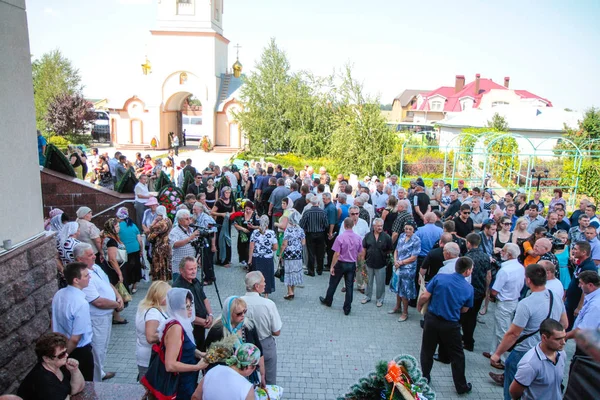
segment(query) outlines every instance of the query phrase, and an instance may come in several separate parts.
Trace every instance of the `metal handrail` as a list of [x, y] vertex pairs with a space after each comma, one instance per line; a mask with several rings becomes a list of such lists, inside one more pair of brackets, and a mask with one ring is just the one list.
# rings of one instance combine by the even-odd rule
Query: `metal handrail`
[[109, 211], [113, 210], [118, 207], [122, 205], [128, 203], [132, 203], [136, 201], [134, 200], [124, 200], [108, 208], [97, 213], [93, 214], [92, 219], [93, 219]]

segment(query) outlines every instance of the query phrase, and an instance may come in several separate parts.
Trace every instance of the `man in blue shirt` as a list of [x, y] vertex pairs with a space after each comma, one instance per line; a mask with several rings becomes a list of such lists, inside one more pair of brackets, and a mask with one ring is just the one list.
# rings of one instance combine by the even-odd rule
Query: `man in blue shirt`
[[461, 257], [456, 261], [455, 274], [438, 274], [429, 283], [418, 301], [417, 309], [420, 311], [425, 304], [430, 301], [425, 319], [420, 359], [423, 375], [429, 383], [435, 350], [438, 345], [444, 348], [451, 365], [453, 379], [456, 391], [460, 394], [469, 393], [472, 389], [472, 385], [466, 381], [465, 372], [465, 359], [462, 341], [460, 315], [473, 306], [474, 298], [474, 288], [464, 279], [470, 276], [473, 270], [473, 261], [467, 257]]
[[69, 263], [65, 268], [64, 275], [68, 286], [58, 291], [54, 296], [52, 302], [52, 330], [57, 333], [61, 333], [68, 338], [67, 351], [70, 357], [79, 361], [79, 368], [86, 381], [93, 381], [94, 369], [94, 359], [92, 349], [92, 340], [93, 334], [89, 304], [83, 291], [89, 284], [90, 276], [87, 265], [80, 262]]

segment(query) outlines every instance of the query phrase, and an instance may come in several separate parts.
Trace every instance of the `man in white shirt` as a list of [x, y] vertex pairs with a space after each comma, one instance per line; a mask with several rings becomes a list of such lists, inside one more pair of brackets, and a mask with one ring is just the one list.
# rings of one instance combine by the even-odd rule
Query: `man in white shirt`
[[[483, 355], [489, 359], [502, 340], [512, 321], [525, 280], [525, 269], [523, 265], [519, 263], [517, 259], [520, 254], [520, 249], [516, 244], [508, 243], [502, 248], [501, 257], [503, 261], [497, 275], [491, 291], [491, 295], [496, 298], [496, 308], [494, 316], [494, 325], [492, 342], [490, 347], [492, 352], [484, 352]], [[502, 354], [502, 361], [505, 361], [506, 355]]]
[[263, 275], [259, 270], [247, 273], [245, 278], [246, 294], [242, 297], [247, 305], [247, 317], [253, 321], [263, 350], [266, 384], [271, 385], [276, 385], [277, 367], [277, 354], [276, 343], [274, 337], [280, 335], [280, 331], [282, 327], [282, 322], [276, 306], [272, 300], [261, 297], [260, 294], [264, 292], [265, 286], [265, 279]]
[[[443, 254], [445, 259], [443, 267], [439, 269], [438, 274], [452, 274], [456, 272], [456, 262], [460, 256], [460, 247], [455, 242], [451, 242], [445, 244], [443, 248]], [[471, 283], [471, 277], [470, 275], [464, 278], [469, 283]]]
[[382, 183], [378, 181], [376, 188], [376, 189], [372, 194], [373, 203], [375, 208], [375, 209], [380, 210], [385, 208], [387, 204], [387, 201], [389, 197], [389, 194], [384, 191], [384, 187]]
[[80, 243], [74, 247], [74, 254], [76, 261], [86, 264], [90, 275], [89, 285], [83, 289], [86, 299], [90, 305], [90, 314], [93, 332], [92, 344], [94, 360], [94, 381], [98, 382], [110, 379], [115, 376], [115, 372], [104, 372], [103, 367], [104, 362], [108, 348], [112, 327], [112, 318], [113, 310], [120, 311], [124, 308], [122, 297], [118, 293], [116, 289], [110, 284], [108, 276], [99, 266], [95, 265], [95, 255], [92, 246], [86, 243]]
[[555, 274], [556, 272], [556, 267], [551, 261], [545, 260], [541, 260], [537, 263], [545, 268], [547, 276], [546, 287], [547, 289], [552, 291], [556, 297], [560, 299], [564, 299], [565, 290], [560, 280], [556, 278]]
[[396, 175], [392, 175], [390, 178], [390, 182], [387, 186], [391, 188], [391, 195], [397, 197], [397, 193], [400, 186], [397, 184], [398, 178], [398, 176]]
[[67, 353], [79, 362], [79, 368], [86, 381], [93, 381], [94, 369], [94, 360], [92, 348], [93, 333], [89, 305], [82, 290], [89, 285], [90, 275], [86, 264], [75, 262], [69, 264], [65, 267], [64, 274], [68, 286], [58, 291], [54, 296], [52, 302], [52, 332], [60, 333], [68, 337], [67, 348]]
[[139, 181], [136, 185], [134, 189], [135, 197], [134, 207], [136, 212], [136, 218], [135, 222], [140, 232], [143, 232], [143, 228], [142, 223], [143, 216], [146, 209], [146, 202], [152, 197], [150, 194], [149, 189], [147, 185], [148, 179], [147, 175], [143, 174], [139, 176]]

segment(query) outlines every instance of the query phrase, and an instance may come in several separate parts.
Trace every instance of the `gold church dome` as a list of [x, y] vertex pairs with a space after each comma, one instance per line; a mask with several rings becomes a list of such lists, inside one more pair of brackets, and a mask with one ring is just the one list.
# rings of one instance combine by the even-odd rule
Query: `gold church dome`
[[241, 75], [242, 69], [243, 67], [239, 60], [235, 60], [237, 61], [233, 64], [233, 74], [235, 78], [239, 78]]

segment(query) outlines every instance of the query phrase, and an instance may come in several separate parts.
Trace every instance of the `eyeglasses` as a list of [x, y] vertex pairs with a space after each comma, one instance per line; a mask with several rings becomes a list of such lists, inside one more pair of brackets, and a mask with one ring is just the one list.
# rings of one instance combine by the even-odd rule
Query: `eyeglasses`
[[359, 215], [359, 213], [350, 213], [350, 215]]
[[68, 354], [67, 350], [64, 350], [64, 351], [60, 353], [57, 355], [52, 356], [49, 358], [56, 359], [64, 359]]
[[468, 212], [462, 212], [463, 215], [470, 215], [471, 212], [467, 211]]
[[247, 309], [245, 309], [241, 312], [237, 313], [234, 314], [238, 317], [240, 317], [246, 314], [247, 313]]
[[186, 310], [191, 310], [192, 308], [192, 304], [186, 304]]
[[501, 224], [504, 226], [509, 226], [513, 225], [509, 222]]

